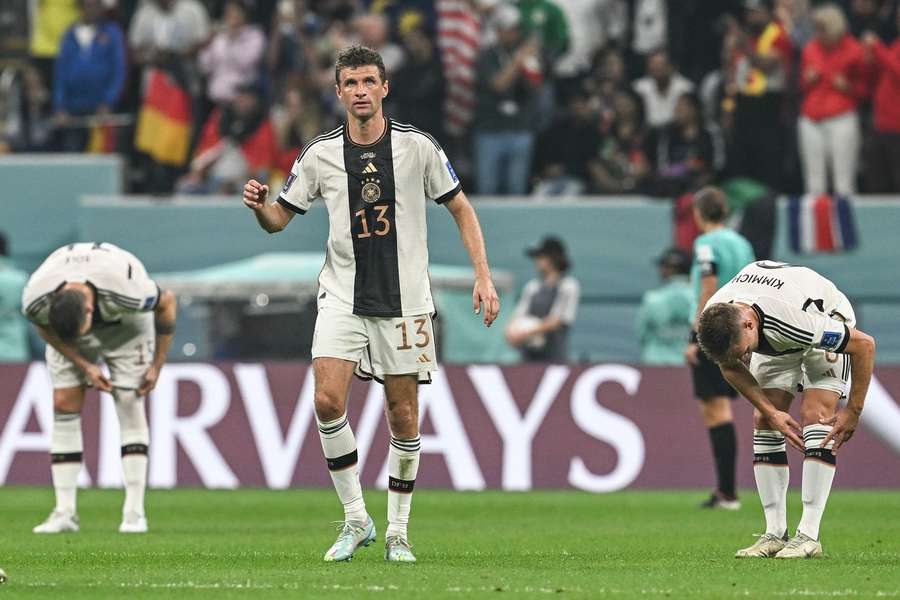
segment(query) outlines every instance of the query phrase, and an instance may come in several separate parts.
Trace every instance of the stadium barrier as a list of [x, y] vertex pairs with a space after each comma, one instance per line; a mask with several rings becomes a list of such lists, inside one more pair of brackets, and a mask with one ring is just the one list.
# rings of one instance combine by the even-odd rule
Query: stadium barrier
[[[444, 366], [431, 385], [420, 387], [423, 456], [417, 485], [464, 490], [562, 488], [609, 492], [631, 487], [648, 488], [711, 487], [712, 476], [707, 435], [700, 422], [686, 369], [637, 368], [616, 363], [573, 367], [560, 365], [503, 367], [492, 365]], [[166, 366], [148, 403], [151, 433], [149, 482], [152, 487], [199, 486], [222, 488], [253, 486], [274, 488], [331, 486], [314, 423], [312, 371], [306, 363], [177, 363]], [[49, 444], [52, 419], [51, 384], [44, 363], [0, 366], [0, 484], [50, 485]], [[900, 367], [877, 368], [862, 427], [840, 455], [836, 483], [841, 487], [900, 487], [900, 408], [892, 398], [900, 398]], [[388, 432], [383, 416], [383, 388], [376, 383], [354, 382], [349, 410], [358, 443], [363, 484], [385, 487]], [[121, 486], [118, 429], [112, 397], [92, 394], [85, 408], [84, 431], [86, 470], [82, 472], [82, 485]], [[739, 430], [739, 485], [752, 487], [749, 403], [739, 400], [735, 405]], [[799, 468], [800, 453], [790, 450], [793, 466]], [[801, 469], [794, 468], [791, 475], [798, 483]]]

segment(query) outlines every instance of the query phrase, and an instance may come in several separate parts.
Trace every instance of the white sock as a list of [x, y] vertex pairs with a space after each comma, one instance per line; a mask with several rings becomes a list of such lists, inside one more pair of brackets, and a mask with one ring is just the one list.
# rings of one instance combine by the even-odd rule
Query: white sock
[[815, 424], [802, 428], [806, 450], [803, 466], [802, 495], [803, 511], [798, 531], [816, 540], [818, 539], [820, 524], [830, 492], [835, 472], [836, 459], [832, 452], [833, 442], [829, 442], [825, 449], [821, 447], [822, 442], [832, 430], [831, 426]]
[[420, 454], [420, 439], [417, 435], [414, 439], [404, 440], [398, 439], [392, 436], [390, 441], [388, 465], [389, 482], [388, 495], [388, 525], [386, 536], [399, 536], [408, 540], [407, 528], [411, 506], [412, 494], [418, 469]]
[[125, 499], [123, 506], [123, 515], [132, 512], [141, 516], [145, 516], [144, 500], [147, 476], [149, 432], [143, 398], [139, 397], [135, 390], [127, 390], [116, 388], [113, 392], [120, 428], [121, 450]]
[[54, 412], [54, 420], [51, 438], [51, 471], [56, 500], [55, 510], [74, 514], [76, 510], [76, 503], [77, 483], [82, 461], [82, 444], [81, 415], [77, 413]]
[[359, 478], [358, 459], [356, 442], [346, 414], [333, 421], [324, 422], [317, 420], [323, 450], [334, 485], [340, 500], [344, 506], [345, 520], [366, 523], [368, 519]]
[[754, 473], [758, 491], [764, 511], [766, 522], [766, 533], [782, 538], [787, 532], [787, 506], [786, 497], [789, 481], [789, 469], [787, 459], [785, 440], [783, 434], [776, 430], [760, 430], [754, 429]]

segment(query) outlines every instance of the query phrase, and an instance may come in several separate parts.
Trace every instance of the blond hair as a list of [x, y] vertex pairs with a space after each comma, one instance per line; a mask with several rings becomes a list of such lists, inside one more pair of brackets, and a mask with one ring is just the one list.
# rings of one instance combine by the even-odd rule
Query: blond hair
[[821, 26], [828, 38], [835, 41], [839, 40], [847, 31], [848, 27], [846, 18], [840, 7], [835, 4], [826, 4], [821, 6], [813, 11], [813, 21], [817, 26]]

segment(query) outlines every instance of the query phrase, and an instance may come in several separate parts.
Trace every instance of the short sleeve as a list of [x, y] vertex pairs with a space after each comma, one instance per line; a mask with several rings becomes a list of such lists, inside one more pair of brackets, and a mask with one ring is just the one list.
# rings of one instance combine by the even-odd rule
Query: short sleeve
[[425, 192], [427, 197], [439, 204], [444, 203], [453, 198], [461, 189], [459, 180], [449, 160], [443, 150], [435, 143], [429, 139], [421, 144], [424, 157]]
[[[136, 261], [129, 263], [128, 270], [128, 275], [123, 285], [127, 298], [136, 298], [139, 302], [136, 312], [146, 312], [155, 310], [159, 302], [160, 292], [160, 288], [150, 277], [142, 263]], [[134, 311], [134, 305], [129, 306], [122, 302], [118, 302], [126, 309], [130, 308]]]
[[580, 286], [577, 280], [571, 277], [567, 277], [561, 281], [557, 296], [551, 309], [550, 314], [557, 317], [566, 325], [572, 325], [576, 317], [580, 296]]
[[287, 209], [298, 214], [305, 214], [309, 208], [311, 203], [319, 194], [318, 176], [316, 166], [317, 158], [314, 150], [306, 148], [294, 163], [278, 197], [277, 202]]
[[537, 282], [534, 280], [530, 280], [525, 286], [513, 312], [512, 319], [514, 320], [527, 315], [534, 295], [539, 287]]
[[714, 251], [712, 246], [708, 244], [699, 244], [695, 246], [695, 259], [699, 267], [699, 272], [701, 277], [718, 275], [718, 267]]
[[842, 354], [849, 340], [850, 334], [849, 329], [844, 323], [813, 310], [807, 311], [781, 303], [773, 302], [764, 307], [756, 306], [763, 313], [762, 326], [763, 332], [773, 348], [781, 352], [814, 348], [822, 349]]

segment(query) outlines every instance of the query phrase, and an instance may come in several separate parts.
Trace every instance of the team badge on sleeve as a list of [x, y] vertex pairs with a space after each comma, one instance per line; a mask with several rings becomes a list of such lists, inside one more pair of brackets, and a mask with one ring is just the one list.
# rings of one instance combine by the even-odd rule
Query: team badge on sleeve
[[458, 177], [453, 168], [449, 160], [445, 162], [447, 169], [454, 183], [459, 182]]
[[281, 192], [283, 194], [287, 193], [297, 176], [292, 173], [290, 173], [284, 183]]
[[820, 347], [828, 349], [832, 349], [836, 348], [839, 344], [843, 335], [842, 332], [838, 332], [826, 331], [823, 335], [820, 343]]

